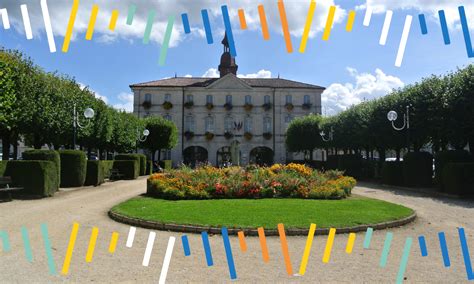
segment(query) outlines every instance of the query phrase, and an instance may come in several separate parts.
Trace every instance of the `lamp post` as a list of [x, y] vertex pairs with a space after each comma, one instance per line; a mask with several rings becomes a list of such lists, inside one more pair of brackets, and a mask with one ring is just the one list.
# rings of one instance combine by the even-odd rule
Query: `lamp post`
[[403, 115], [403, 124], [400, 128], [395, 125], [395, 121], [396, 121], [398, 117], [398, 113], [396, 111], [392, 110], [387, 113], [387, 118], [391, 123], [393, 128], [397, 131], [401, 131], [405, 129], [406, 129], [407, 139], [407, 147], [408, 153], [410, 150], [410, 115], [410, 109], [411, 105], [407, 105], [406, 107], [406, 111]]
[[81, 128], [87, 127], [90, 123], [91, 119], [95, 116], [95, 111], [91, 108], [86, 108], [83, 114], [86, 119], [87, 123], [86, 125], [81, 125], [80, 120], [79, 113], [77, 112], [76, 103], [74, 103], [73, 106], [73, 147], [74, 151], [76, 149], [77, 129], [78, 127]]
[[136, 133], [137, 131], [136, 146], [136, 153], [138, 153], [138, 143], [141, 142], [145, 142], [150, 134], [150, 131], [148, 129], [144, 129], [142, 133], [141, 134], [139, 130], [137, 127]]
[[[321, 138], [323, 141], [324, 142], [328, 142], [333, 141], [333, 137], [334, 131], [332, 126], [331, 128], [327, 139], [325, 136], [326, 136], [326, 135], [324, 131], [321, 131], [320, 134]], [[328, 150], [327, 148], [326, 151], [326, 159], [327, 161], [328, 152], [327, 154]]]

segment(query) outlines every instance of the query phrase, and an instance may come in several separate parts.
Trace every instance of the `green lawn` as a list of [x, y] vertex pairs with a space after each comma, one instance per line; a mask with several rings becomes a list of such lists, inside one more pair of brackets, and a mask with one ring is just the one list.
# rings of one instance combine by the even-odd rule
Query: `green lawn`
[[166, 223], [203, 225], [208, 226], [219, 226], [253, 228], [262, 226], [266, 228], [276, 228], [278, 223], [282, 223], [288, 228], [308, 228], [310, 223], [316, 223], [318, 228], [327, 227], [341, 227], [379, 223], [385, 221], [399, 219], [411, 215], [413, 211], [409, 208], [379, 200], [356, 196], [341, 200], [278, 199], [257, 199], [193, 200], [172, 201], [145, 197], [136, 197], [113, 207], [112, 211], [126, 216]]

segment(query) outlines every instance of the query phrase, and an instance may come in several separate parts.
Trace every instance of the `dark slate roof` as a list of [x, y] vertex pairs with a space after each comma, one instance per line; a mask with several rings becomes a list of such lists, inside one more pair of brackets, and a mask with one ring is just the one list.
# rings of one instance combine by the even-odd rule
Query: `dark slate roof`
[[[177, 77], [141, 83], [130, 85], [131, 88], [138, 87], [206, 87], [221, 78], [217, 78]], [[289, 80], [277, 78], [238, 78], [243, 81], [247, 84], [252, 87], [259, 88], [259, 87], [264, 88], [264, 87], [271, 88], [293, 88], [316, 89], [326, 89], [320, 86]]]

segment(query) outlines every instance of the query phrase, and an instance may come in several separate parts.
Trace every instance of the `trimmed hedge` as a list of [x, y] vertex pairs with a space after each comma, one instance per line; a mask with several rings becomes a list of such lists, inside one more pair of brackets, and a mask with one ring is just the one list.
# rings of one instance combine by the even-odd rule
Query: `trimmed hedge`
[[150, 160], [148, 160], [146, 166], [147, 164], [146, 170], [146, 174], [149, 175], [153, 174], [153, 162]]
[[48, 161], [8, 161], [4, 175], [12, 178], [13, 186], [22, 187], [25, 189], [20, 192], [29, 195], [40, 196], [42, 197], [53, 196], [58, 189], [58, 183], [57, 166], [54, 162]]
[[123, 179], [134, 179], [138, 178], [140, 169], [139, 162], [136, 160], [115, 160], [113, 164], [113, 169], [117, 170], [123, 175]]
[[47, 161], [51, 161], [55, 164], [57, 168], [58, 182], [58, 188], [60, 185], [61, 173], [60, 169], [61, 163], [60, 156], [58, 152], [53, 150], [30, 150], [23, 152], [22, 156], [23, 160], [36, 160]]
[[8, 161], [2, 161], [4, 160], [0, 161], [0, 176], [4, 176], [4, 172], [5, 172]]
[[115, 160], [136, 160], [139, 164], [139, 175], [141, 176], [146, 175], [146, 156], [142, 154], [119, 154], [115, 156]]
[[139, 153], [140, 161], [140, 176], [144, 176], [147, 175], [147, 170], [146, 172], [147, 166], [147, 159], [146, 155], [140, 154]]
[[385, 161], [382, 166], [382, 170], [381, 172], [382, 178], [382, 182], [383, 184], [392, 185], [403, 185], [403, 162], [395, 161]]
[[405, 155], [403, 159], [403, 177], [404, 185], [412, 187], [429, 187], [432, 185], [433, 171], [433, 157], [430, 153], [426, 152], [410, 152]]
[[474, 163], [449, 163], [444, 166], [442, 173], [442, 178], [444, 186], [444, 191], [451, 194], [464, 195], [474, 195]]
[[61, 160], [61, 187], [78, 187], [83, 186], [86, 178], [87, 159], [85, 153], [81, 151], [77, 150], [65, 150], [59, 152]]
[[92, 161], [90, 159], [87, 163], [87, 170], [85, 184], [83, 185], [90, 186], [98, 186], [104, 183], [105, 179], [104, 174], [104, 167], [101, 161]]
[[463, 150], [454, 150], [450, 151], [441, 151], [435, 154], [435, 175], [436, 183], [439, 188], [443, 190], [444, 186], [443, 184], [442, 173], [445, 166], [449, 163], [468, 163], [473, 161], [468, 151]]
[[111, 172], [111, 171], [113, 168], [114, 161], [112, 160], [106, 160], [104, 161], [100, 161], [100, 163], [103, 169], [104, 178], [110, 178]]
[[356, 154], [348, 154], [346, 155], [329, 155], [327, 158], [327, 165], [328, 169], [335, 169], [343, 171], [345, 175], [354, 177], [360, 179], [364, 177], [364, 172], [363, 168], [364, 166], [364, 162], [361, 156]]

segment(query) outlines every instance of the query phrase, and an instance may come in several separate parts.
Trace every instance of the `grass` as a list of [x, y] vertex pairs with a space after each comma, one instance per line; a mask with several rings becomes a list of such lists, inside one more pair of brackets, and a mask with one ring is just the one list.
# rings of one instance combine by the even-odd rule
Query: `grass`
[[255, 199], [189, 200], [173, 201], [144, 197], [136, 197], [113, 207], [112, 211], [126, 216], [164, 223], [201, 225], [208, 226], [225, 226], [230, 227], [253, 228], [262, 226], [266, 228], [276, 228], [278, 223], [282, 223], [288, 228], [308, 228], [311, 223], [316, 223], [319, 228], [333, 227], [337, 228], [365, 224], [373, 224], [403, 218], [413, 214], [412, 210], [403, 206], [379, 200], [356, 196], [341, 200], [278, 199]]

